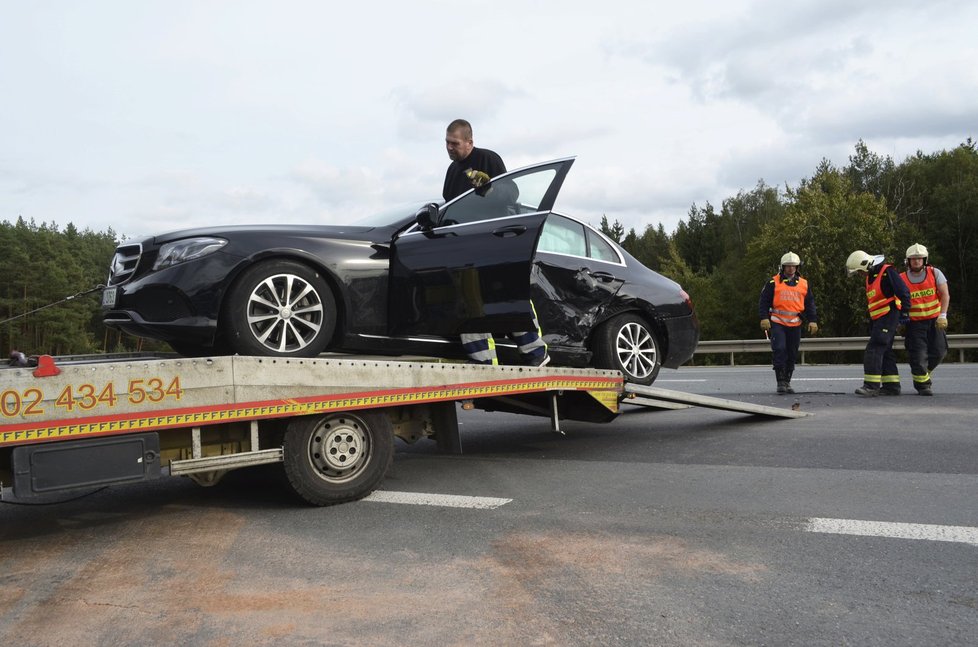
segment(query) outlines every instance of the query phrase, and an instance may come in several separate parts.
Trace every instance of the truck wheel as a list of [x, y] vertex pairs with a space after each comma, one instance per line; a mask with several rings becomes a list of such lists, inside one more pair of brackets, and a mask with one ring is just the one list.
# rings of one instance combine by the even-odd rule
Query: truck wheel
[[358, 499], [367, 495], [379, 485], [392, 461], [394, 432], [389, 418], [384, 412], [361, 411], [333, 413], [323, 416], [302, 416], [290, 422], [283, 441], [284, 469], [291, 485], [299, 496], [314, 505], [329, 505]]
[[634, 313], [624, 313], [613, 318], [603, 325], [594, 336], [593, 367], [617, 370], [622, 372], [627, 382], [645, 385], [651, 385], [657, 377], [661, 364], [658, 341], [655, 333], [644, 319]]
[[228, 342], [236, 353], [244, 355], [299, 357], [314, 357], [324, 351], [332, 336], [336, 325], [337, 315], [335, 299], [327, 283], [319, 273], [304, 264], [288, 260], [273, 260], [257, 264], [245, 271], [230, 290], [223, 318], [223, 331]]

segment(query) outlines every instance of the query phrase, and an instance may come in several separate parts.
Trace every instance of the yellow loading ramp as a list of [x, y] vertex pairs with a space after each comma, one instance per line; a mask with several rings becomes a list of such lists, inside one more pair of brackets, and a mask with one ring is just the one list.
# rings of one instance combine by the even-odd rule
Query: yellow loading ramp
[[680, 409], [694, 406], [747, 413], [764, 416], [786, 418], [800, 418], [810, 416], [814, 413], [801, 411], [795, 408], [787, 409], [714, 397], [648, 386], [625, 383], [623, 403], [666, 409]]

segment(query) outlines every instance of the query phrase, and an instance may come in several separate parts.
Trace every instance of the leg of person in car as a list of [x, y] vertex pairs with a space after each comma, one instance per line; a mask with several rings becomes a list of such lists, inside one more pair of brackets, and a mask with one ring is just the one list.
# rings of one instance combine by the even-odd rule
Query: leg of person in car
[[547, 346], [542, 337], [542, 332], [532, 300], [530, 304], [533, 314], [533, 330], [527, 331], [510, 333], [509, 337], [516, 343], [524, 363], [531, 366], [546, 366], [550, 360]]
[[460, 336], [463, 348], [472, 363], [490, 365], [498, 365], [494, 337], [489, 333], [462, 333]]

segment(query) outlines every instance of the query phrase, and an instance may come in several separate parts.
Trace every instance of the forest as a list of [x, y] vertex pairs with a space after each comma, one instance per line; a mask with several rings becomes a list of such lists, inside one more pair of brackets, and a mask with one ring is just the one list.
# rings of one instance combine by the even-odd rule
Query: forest
[[[779, 258], [789, 250], [801, 255], [801, 274], [809, 280], [819, 310], [820, 335], [841, 337], [867, 334], [867, 317], [862, 279], [845, 275], [845, 258], [856, 249], [883, 255], [902, 269], [907, 246], [922, 242], [930, 252], [929, 262], [944, 271], [950, 286], [949, 333], [975, 332], [978, 325], [978, 291], [969, 282], [978, 272], [978, 150], [970, 138], [952, 150], [915, 154], [900, 162], [871, 151], [859, 140], [844, 167], [823, 159], [797, 186], [772, 187], [761, 180], [751, 189], [743, 189], [717, 206], [693, 204], [673, 233], [651, 224], [639, 233], [603, 216], [600, 228], [645, 265], [678, 281], [690, 294], [698, 315], [703, 340], [758, 338], [757, 302], [762, 286], [778, 269]], [[18, 218], [16, 222], [0, 221], [0, 331], [0, 350], [58, 355], [169, 349], [166, 345], [109, 331], [102, 325], [99, 298], [118, 239], [114, 231], [97, 232]]]

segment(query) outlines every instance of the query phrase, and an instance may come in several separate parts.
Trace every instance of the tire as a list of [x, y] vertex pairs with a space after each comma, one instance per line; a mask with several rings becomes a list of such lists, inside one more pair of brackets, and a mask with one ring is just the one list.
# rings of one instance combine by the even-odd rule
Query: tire
[[314, 357], [323, 352], [332, 338], [337, 319], [336, 302], [332, 292], [325, 280], [318, 272], [303, 264], [287, 260], [274, 260], [260, 263], [246, 270], [230, 289], [222, 324], [224, 335], [232, 350], [240, 355], [252, 355], [294, 357]]
[[617, 370], [622, 372], [627, 382], [645, 385], [652, 385], [658, 374], [661, 366], [660, 345], [656, 335], [645, 319], [633, 313], [625, 313], [612, 318], [595, 333], [593, 352], [593, 367]]
[[303, 416], [291, 422], [284, 436], [283, 449], [285, 473], [294, 491], [304, 500], [314, 505], [323, 506], [359, 499], [369, 494], [381, 483], [392, 461], [394, 433], [391, 421], [385, 413], [372, 411], [334, 413], [323, 416]]

